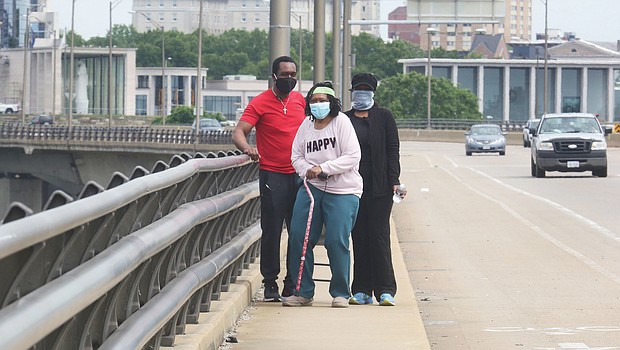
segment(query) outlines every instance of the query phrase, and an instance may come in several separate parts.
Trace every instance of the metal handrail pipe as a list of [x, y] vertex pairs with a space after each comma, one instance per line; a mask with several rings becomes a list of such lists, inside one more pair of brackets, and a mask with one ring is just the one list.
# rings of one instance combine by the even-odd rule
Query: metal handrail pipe
[[88, 261], [0, 310], [0, 334], [4, 334], [0, 341], [0, 349], [26, 349], [32, 346], [101, 297], [119, 283], [141, 264], [186, 234], [192, 227], [237, 208], [259, 195], [258, 180], [219, 195], [201, 200], [184, 204], [161, 219], [125, 237]]
[[223, 247], [215, 251], [202, 261], [193, 265], [180, 273], [156, 295], [118, 327], [102, 345], [98, 350], [110, 350], [141, 349], [184, 305], [193, 295], [227, 268], [253, 244], [259, 240], [261, 236], [260, 225], [256, 223], [233, 239]]
[[176, 167], [168, 169], [164, 172], [153, 173], [133, 180], [124, 185], [103, 192], [95, 196], [88, 197], [62, 206], [41, 212], [23, 219], [10, 222], [0, 226], [0, 259], [26, 248], [79, 226], [111, 212], [128, 204], [141, 196], [152, 193], [180, 182], [200, 172], [223, 170], [242, 166], [251, 162], [250, 158], [245, 155], [216, 158], [204, 158], [192, 159]]

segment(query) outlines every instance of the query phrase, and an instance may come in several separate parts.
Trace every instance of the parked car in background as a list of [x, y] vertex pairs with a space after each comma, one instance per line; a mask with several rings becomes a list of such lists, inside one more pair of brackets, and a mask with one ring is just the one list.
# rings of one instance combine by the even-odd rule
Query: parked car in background
[[529, 129], [532, 135], [531, 152], [531, 175], [538, 178], [546, 177], [546, 171], [575, 172], [592, 171], [592, 176], [607, 177], [607, 147], [605, 136], [612, 131], [606, 128], [602, 128], [595, 115], [587, 113], [561, 113], [543, 115], [537, 129]]
[[503, 132], [499, 126], [494, 124], [477, 124], [472, 126], [465, 134], [465, 152], [467, 156], [471, 156], [474, 153], [491, 153], [495, 152], [502, 156], [505, 155], [506, 149], [506, 143], [505, 132]]
[[16, 113], [20, 111], [21, 111], [21, 107], [19, 104], [19, 103], [14, 104], [6, 103], [0, 103], [0, 113], [3, 114], [9, 114]]
[[[213, 131], [223, 131], [224, 129], [220, 123], [216, 119], [210, 118], [201, 118], [200, 121], [200, 130]], [[196, 130], [196, 122], [195, 119], [192, 125], [192, 130]]]
[[224, 120], [219, 123], [224, 127], [228, 127], [227, 126], [233, 127], [237, 125], [237, 121], [233, 120]]
[[540, 119], [531, 119], [526, 122], [526, 123], [523, 130], [523, 147], [531, 147], [531, 136], [530, 129], [537, 129], [539, 122], [540, 124]]
[[52, 117], [47, 115], [37, 115], [31, 120], [29, 124], [49, 125], [54, 123], [52, 122], [54, 122]]

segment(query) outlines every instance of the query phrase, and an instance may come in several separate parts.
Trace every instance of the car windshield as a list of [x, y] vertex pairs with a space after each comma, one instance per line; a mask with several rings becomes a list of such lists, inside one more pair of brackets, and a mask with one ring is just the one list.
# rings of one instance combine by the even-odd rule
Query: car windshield
[[201, 126], [201, 128], [212, 127], [221, 127], [220, 123], [217, 120], [213, 119], [202, 119], [200, 124]]
[[595, 119], [586, 117], [571, 117], [567, 118], [552, 118], [544, 119], [540, 131], [541, 134], [554, 133], [601, 133], [599, 126]]
[[493, 135], [500, 135], [501, 133], [500, 129], [496, 127], [488, 126], [490, 127], [474, 127], [472, 128], [470, 133], [472, 136]]

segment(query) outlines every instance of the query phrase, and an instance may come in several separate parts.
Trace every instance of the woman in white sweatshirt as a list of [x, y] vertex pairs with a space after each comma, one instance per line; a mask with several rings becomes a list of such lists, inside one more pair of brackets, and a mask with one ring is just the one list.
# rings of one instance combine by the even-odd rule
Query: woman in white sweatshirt
[[[314, 206], [306, 255], [299, 288], [294, 294], [283, 301], [283, 306], [308, 306], [312, 304], [315, 288], [313, 279], [314, 259], [312, 248], [316, 245], [320, 238], [323, 226], [325, 226], [325, 247], [328, 253], [332, 276], [329, 288], [330, 294], [333, 298], [332, 307], [347, 308], [350, 295], [350, 259], [349, 236], [356, 219], [363, 182], [358, 170], [361, 154], [359, 143], [354, 129], [348, 117], [341, 112], [341, 103], [335, 96], [331, 83], [317, 83], [309, 92], [306, 98], [306, 113], [309, 117], [300, 126], [293, 142], [292, 153], [292, 164], [299, 176], [306, 179], [314, 200]], [[303, 246], [310, 206], [310, 198], [304, 186], [299, 189], [296, 199], [289, 236], [289, 256], [288, 267], [295, 284], [300, 267]]]

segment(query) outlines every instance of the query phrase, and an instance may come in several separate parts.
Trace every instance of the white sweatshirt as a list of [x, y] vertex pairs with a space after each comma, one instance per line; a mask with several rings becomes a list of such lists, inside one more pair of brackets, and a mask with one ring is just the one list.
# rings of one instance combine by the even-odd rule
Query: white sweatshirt
[[326, 127], [320, 130], [315, 129], [313, 122], [308, 119], [304, 120], [298, 130], [292, 145], [292, 164], [299, 176], [304, 178], [308, 170], [318, 164], [324, 173], [328, 173], [329, 177], [327, 181], [318, 178], [307, 180], [318, 189], [335, 194], [353, 194], [361, 198], [363, 187], [363, 182], [358, 170], [361, 157], [361, 152], [356, 133], [348, 117], [340, 112]]

